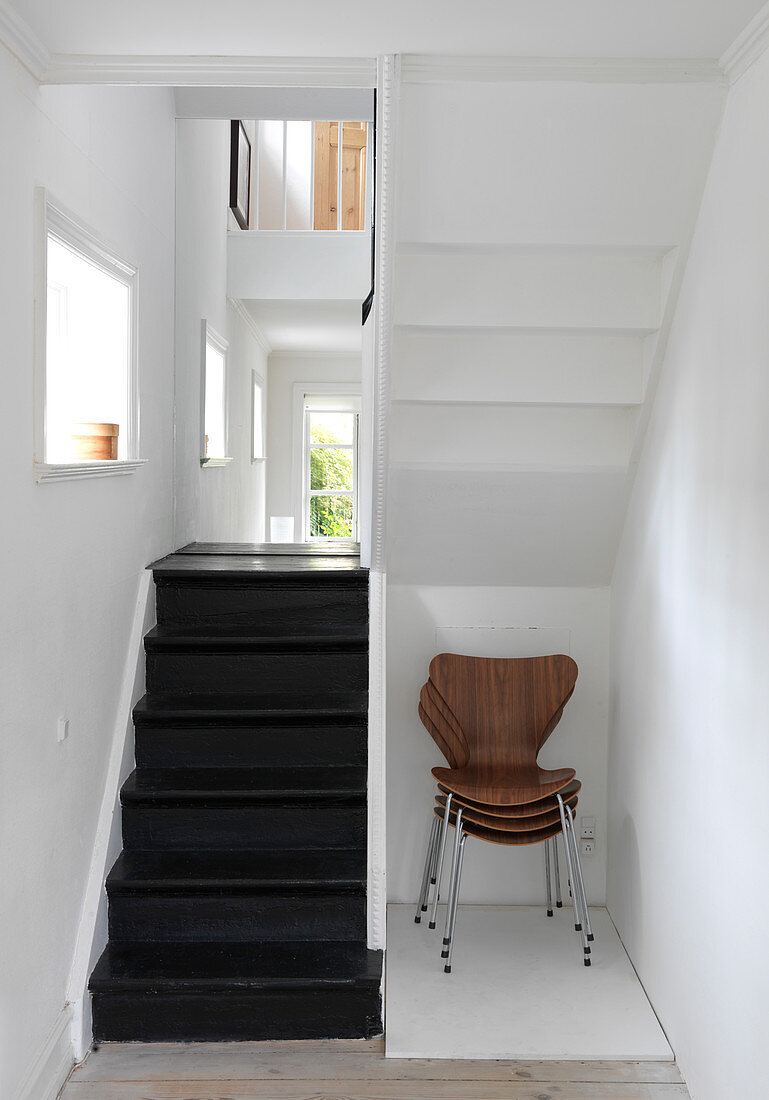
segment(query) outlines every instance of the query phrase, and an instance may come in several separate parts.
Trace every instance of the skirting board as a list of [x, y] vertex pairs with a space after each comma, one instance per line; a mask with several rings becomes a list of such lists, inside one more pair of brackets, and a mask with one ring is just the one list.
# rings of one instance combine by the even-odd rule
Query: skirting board
[[14, 1095], [12, 1100], [55, 1100], [70, 1072], [74, 1063], [70, 1036], [72, 1015], [72, 1008], [68, 1003], [60, 1012], [47, 1038], [37, 1053]]

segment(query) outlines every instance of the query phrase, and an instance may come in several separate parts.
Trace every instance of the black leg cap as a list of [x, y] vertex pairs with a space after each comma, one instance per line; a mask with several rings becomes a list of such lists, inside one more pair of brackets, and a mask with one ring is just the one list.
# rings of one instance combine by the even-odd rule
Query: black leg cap
[[450, 965], [445, 965], [444, 968], [444, 972], [447, 973], [451, 973], [452, 969]]
[[584, 954], [587, 956], [591, 954], [591, 948], [589, 947], [585, 947], [584, 950]]
[[441, 958], [448, 958], [449, 954], [448, 948], [441, 951]]
[[421, 906], [421, 910], [422, 912], [426, 912], [428, 908], [428, 907], [426, 904]]
[[416, 915], [414, 919], [414, 921], [416, 924], [420, 924], [421, 922], [421, 917], [418, 915]]
[[433, 921], [429, 921], [428, 926], [429, 928], [434, 930], [436, 927], [436, 923]]
[[436, 884], [436, 880], [435, 878], [431, 878], [430, 881], [431, 885], [435, 885]]
[[590, 933], [587, 935], [587, 939], [589, 942], [593, 942], [595, 937], [594, 938], [594, 934]]
[[591, 967], [591, 961], [589, 957], [585, 957], [584, 961], [584, 965], [587, 967]]
[[556, 908], [560, 909], [564, 906], [563, 905], [562, 901], [560, 901], [556, 903]]
[[450, 942], [450, 937], [444, 937], [442, 942], [443, 942], [444, 945], [448, 945]]
[[581, 923], [576, 923], [574, 927], [575, 927], [575, 931], [580, 932], [582, 931], [582, 927]]
[[548, 909], [547, 912], [547, 916], [549, 917], [553, 917], [553, 911], [552, 909]]

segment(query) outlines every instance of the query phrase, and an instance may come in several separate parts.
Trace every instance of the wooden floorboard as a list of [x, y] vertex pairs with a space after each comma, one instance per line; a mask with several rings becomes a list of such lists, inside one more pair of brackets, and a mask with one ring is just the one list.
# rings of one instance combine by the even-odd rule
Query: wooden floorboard
[[413, 1082], [330, 1081], [326, 1078], [312, 1081], [206, 1082], [183, 1081], [164, 1083], [73, 1083], [65, 1090], [62, 1100], [684, 1100], [689, 1094], [682, 1084], [623, 1084], [565, 1083], [549, 1086], [537, 1082], [523, 1083], [495, 1082], [445, 1082], [441, 1081]]
[[674, 1062], [546, 1062], [491, 1060], [386, 1059], [381, 1041], [343, 1041], [215, 1044], [105, 1044], [90, 1054], [86, 1062], [75, 1070], [60, 1100], [675, 1100], [686, 1100], [689, 1094]]

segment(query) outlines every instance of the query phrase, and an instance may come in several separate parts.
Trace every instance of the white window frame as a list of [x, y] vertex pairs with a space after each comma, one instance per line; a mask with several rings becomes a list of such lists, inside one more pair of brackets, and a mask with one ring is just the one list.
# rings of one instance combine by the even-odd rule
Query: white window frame
[[[229, 387], [228, 354], [229, 343], [209, 323], [205, 318], [201, 320], [201, 368], [200, 415], [200, 464], [202, 468], [220, 467], [225, 466], [232, 462], [232, 457], [225, 454], [229, 446], [229, 432], [228, 403]], [[224, 438], [225, 455], [206, 457], [206, 428], [205, 419], [207, 368], [207, 348], [209, 344], [222, 354], [224, 361], [222, 402], [223, 402]]]
[[[35, 270], [34, 433], [34, 470], [37, 483], [131, 474], [147, 462], [140, 458], [139, 415], [138, 339], [138, 267], [119, 257], [118, 251], [51, 196], [44, 188], [36, 188], [37, 242]], [[49, 235], [82, 255], [95, 266], [125, 285], [129, 291], [129, 342], [127, 372], [127, 423], [123, 426], [126, 454], [125, 459], [52, 463], [46, 461], [47, 401], [47, 263]]]
[[[252, 369], [251, 377], [251, 464], [266, 461], [266, 417], [265, 384], [263, 376], [256, 369]], [[256, 404], [255, 397], [257, 386], [261, 392], [261, 426], [262, 454], [255, 454], [254, 441], [256, 422]]]
[[[304, 404], [304, 414], [303, 479], [304, 483], [303, 502], [303, 531], [304, 541], [327, 544], [336, 542], [353, 543], [358, 541], [359, 522], [358, 518], [359, 498], [358, 486], [359, 478], [359, 430], [360, 410], [349, 407], [340, 407], [332, 401], [330, 405], [322, 404], [315, 407]], [[329, 489], [311, 490], [310, 462], [311, 448], [310, 418], [313, 412], [320, 412], [345, 413], [354, 415], [352, 444], [323, 444], [323, 449], [351, 450], [353, 455], [353, 486], [351, 491], [346, 489], [336, 490]], [[313, 496], [349, 496], [352, 495], [353, 515], [352, 535], [348, 537], [315, 536], [311, 535], [310, 503]]]

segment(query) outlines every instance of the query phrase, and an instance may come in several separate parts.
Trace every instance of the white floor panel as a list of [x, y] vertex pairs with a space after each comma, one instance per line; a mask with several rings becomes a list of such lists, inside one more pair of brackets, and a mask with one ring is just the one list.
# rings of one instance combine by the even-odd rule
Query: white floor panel
[[674, 1056], [605, 908], [590, 908], [594, 939], [591, 968], [583, 966], [581, 942], [573, 927], [573, 913], [565, 907], [549, 920], [541, 907], [459, 906], [452, 974], [445, 974], [440, 956], [445, 910], [440, 905], [437, 930], [429, 931], [425, 918], [416, 926], [413, 905], [393, 905], [388, 908], [386, 967], [386, 1056], [398, 1058], [485, 1058], [490, 1059], [667, 1061]]

